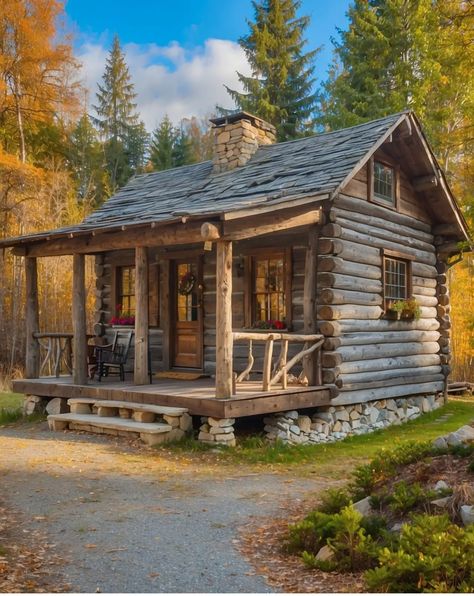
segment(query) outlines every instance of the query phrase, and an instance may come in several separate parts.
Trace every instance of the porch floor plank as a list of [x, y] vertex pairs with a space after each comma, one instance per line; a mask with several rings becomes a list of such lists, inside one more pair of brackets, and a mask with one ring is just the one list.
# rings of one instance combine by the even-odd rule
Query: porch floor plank
[[237, 394], [229, 399], [215, 398], [215, 381], [209, 377], [193, 380], [169, 379], [158, 379], [151, 385], [135, 385], [130, 381], [122, 382], [105, 378], [100, 382], [91, 381], [86, 385], [74, 385], [70, 376], [44, 377], [36, 379], [21, 379], [13, 381], [13, 390], [24, 394], [52, 397], [75, 398], [85, 398], [140, 403], [154, 405], [187, 408], [190, 414], [222, 418], [248, 416], [294, 409], [309, 408], [331, 404], [330, 391], [325, 387], [311, 387], [298, 386], [282, 389], [279, 385], [267, 392], [261, 391], [261, 381], [246, 381], [237, 385]]

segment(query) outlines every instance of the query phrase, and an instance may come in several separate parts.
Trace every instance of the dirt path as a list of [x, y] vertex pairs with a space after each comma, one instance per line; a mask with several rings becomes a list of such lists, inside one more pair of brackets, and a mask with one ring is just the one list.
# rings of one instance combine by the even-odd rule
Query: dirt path
[[237, 528], [247, 522], [251, 516], [280, 511], [288, 499], [300, 498], [309, 491], [315, 492], [328, 484], [323, 480], [298, 478], [285, 474], [250, 471], [243, 467], [198, 462], [192, 458], [133, 448], [125, 442], [117, 443], [104, 438], [68, 433], [50, 433], [44, 423], [30, 427], [0, 428], [0, 494], [26, 517], [31, 529], [41, 527], [66, 561], [63, 571], [65, 581], [78, 592], [271, 592], [263, 577], [256, 575], [236, 549]]

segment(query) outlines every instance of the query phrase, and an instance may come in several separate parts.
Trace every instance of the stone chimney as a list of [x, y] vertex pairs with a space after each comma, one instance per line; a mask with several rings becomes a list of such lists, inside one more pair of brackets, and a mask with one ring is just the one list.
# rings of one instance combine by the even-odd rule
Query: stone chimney
[[276, 130], [274, 126], [255, 116], [246, 112], [239, 112], [228, 116], [212, 119], [211, 122], [214, 126], [214, 143], [213, 172], [218, 173], [228, 171], [240, 166], [244, 166], [260, 146], [274, 143], [276, 139]]

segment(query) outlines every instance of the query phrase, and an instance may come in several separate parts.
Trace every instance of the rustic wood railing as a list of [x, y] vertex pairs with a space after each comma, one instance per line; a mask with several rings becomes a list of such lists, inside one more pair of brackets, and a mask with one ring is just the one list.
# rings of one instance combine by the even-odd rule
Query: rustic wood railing
[[[294, 334], [269, 331], [268, 333], [252, 332], [233, 332], [233, 341], [248, 341], [248, 365], [236, 378], [234, 382], [238, 383], [248, 379], [252, 370], [255, 360], [253, 353], [253, 342], [265, 342], [264, 360], [262, 374], [262, 391], [269, 391], [272, 386], [280, 382], [283, 389], [288, 387], [288, 373], [295, 365], [303, 361], [312, 362], [314, 373], [314, 385], [322, 385], [321, 347], [324, 341], [324, 336], [317, 334]], [[288, 361], [289, 343], [304, 343], [303, 349]], [[278, 358], [274, 366], [273, 361], [274, 344], [276, 341], [281, 344]]]
[[44, 376], [46, 372], [49, 376], [54, 376], [59, 377], [62, 372], [72, 373], [72, 345], [73, 333], [61, 333], [45, 332], [43, 333], [34, 333], [33, 336], [39, 344], [43, 356], [40, 363], [39, 377]]

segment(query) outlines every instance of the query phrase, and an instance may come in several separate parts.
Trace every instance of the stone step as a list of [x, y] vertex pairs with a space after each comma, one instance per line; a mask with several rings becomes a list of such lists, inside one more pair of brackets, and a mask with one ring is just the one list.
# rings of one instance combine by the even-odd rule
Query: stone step
[[104, 400], [100, 400], [88, 398], [72, 398], [67, 401], [71, 405], [83, 404], [98, 407], [126, 409], [137, 411], [151, 412], [157, 414], [172, 416], [180, 416], [188, 412], [188, 408], [173, 407], [124, 401]]

